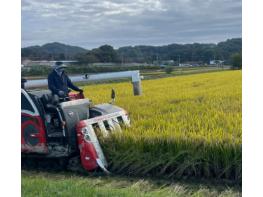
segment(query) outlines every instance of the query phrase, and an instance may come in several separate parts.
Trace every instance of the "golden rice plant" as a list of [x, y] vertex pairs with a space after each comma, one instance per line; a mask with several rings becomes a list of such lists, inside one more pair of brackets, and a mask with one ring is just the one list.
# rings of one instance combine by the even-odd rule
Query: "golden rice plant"
[[116, 105], [121, 106], [129, 112], [132, 124], [132, 127], [125, 129], [121, 134], [117, 134], [107, 139], [100, 139], [112, 172], [130, 175], [159, 176], [163, 176], [171, 178], [192, 177], [198, 177], [228, 179], [241, 181], [242, 141], [242, 125], [241, 71], [225, 71], [220, 72], [173, 77], [164, 79], [148, 80], [142, 82], [143, 91], [143, 95], [136, 97], [132, 95], [132, 86], [129, 82], [121, 83], [105, 84], [84, 87], [85, 91], [85, 96], [93, 100], [95, 104], [104, 102], [108, 100], [111, 88], [115, 88], [117, 97]]

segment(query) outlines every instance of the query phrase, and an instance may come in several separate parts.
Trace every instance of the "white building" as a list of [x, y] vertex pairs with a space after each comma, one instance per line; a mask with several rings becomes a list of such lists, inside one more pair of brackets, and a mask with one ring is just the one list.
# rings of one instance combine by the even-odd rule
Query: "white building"
[[210, 63], [208, 64], [213, 65], [221, 65], [225, 62], [222, 60], [210, 60]]

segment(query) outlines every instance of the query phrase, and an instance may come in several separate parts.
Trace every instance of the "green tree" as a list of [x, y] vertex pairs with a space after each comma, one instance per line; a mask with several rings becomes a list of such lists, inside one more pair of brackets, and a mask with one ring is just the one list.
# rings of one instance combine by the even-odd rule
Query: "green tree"
[[120, 62], [120, 59], [117, 53], [112, 46], [108, 45], [104, 45], [100, 47], [92, 50], [88, 52], [85, 54], [81, 54], [77, 56], [78, 61], [87, 63], [104, 62]]
[[101, 62], [118, 62], [119, 60], [117, 52], [116, 52], [112, 46], [108, 45], [102, 45], [104, 46], [100, 46], [99, 48], [94, 50], [95, 55], [100, 61]]
[[240, 53], [234, 53], [231, 57], [232, 68], [235, 69], [242, 69], [242, 54]]

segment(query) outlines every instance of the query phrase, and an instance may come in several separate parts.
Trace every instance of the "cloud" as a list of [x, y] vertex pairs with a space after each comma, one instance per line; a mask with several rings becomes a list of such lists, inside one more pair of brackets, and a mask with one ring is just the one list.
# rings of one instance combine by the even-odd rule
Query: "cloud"
[[47, 0], [43, 1], [33, 0], [22, 0], [22, 45], [26, 46], [34, 44], [43, 44], [47, 42], [57, 41], [72, 44], [80, 45], [87, 48], [92, 48], [107, 43], [117, 47], [126, 45], [147, 44], [159, 45], [178, 42], [182, 43], [197, 42], [217, 42], [228, 38], [241, 36], [242, 21], [241, 6], [241, 0], [151, 0], [99, 0]]

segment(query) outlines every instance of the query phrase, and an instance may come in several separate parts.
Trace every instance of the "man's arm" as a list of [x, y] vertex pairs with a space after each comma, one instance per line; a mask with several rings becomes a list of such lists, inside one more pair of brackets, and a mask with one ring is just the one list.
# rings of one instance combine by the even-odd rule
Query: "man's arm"
[[68, 76], [66, 76], [67, 80], [67, 83], [68, 87], [74, 90], [79, 92], [83, 92], [83, 90], [74, 85]]

